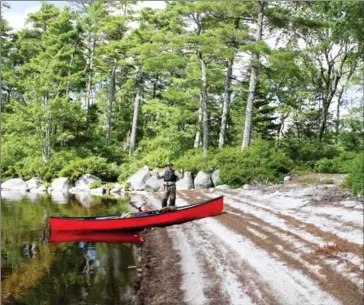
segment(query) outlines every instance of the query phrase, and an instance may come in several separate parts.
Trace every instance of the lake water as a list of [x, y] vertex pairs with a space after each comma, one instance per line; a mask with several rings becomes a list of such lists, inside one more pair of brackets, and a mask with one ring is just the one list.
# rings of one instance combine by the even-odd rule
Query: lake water
[[49, 234], [45, 231], [42, 223], [44, 215], [61, 216], [91, 216], [123, 213], [128, 210], [128, 204], [126, 200], [107, 200], [99, 198], [88, 198], [87, 204], [81, 203], [74, 198], [59, 198], [46, 195], [29, 197], [29, 193], [26, 198], [12, 196], [13, 200], [3, 199], [1, 209], [1, 240], [2, 244], [1, 259], [1, 304], [34, 305], [72, 305], [93, 304], [97, 305], [130, 304], [133, 293], [132, 283], [136, 276], [134, 267], [139, 246], [125, 243], [116, 243], [104, 242], [102, 238], [100, 242], [86, 242], [78, 241], [49, 243]]

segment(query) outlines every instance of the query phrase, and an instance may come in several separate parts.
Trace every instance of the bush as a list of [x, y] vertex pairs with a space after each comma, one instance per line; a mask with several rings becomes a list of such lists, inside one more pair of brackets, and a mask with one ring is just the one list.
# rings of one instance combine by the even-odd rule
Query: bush
[[252, 146], [241, 152], [239, 148], [226, 148], [221, 150], [216, 156], [216, 160], [217, 166], [221, 169], [220, 176], [221, 181], [234, 187], [242, 186], [240, 185], [257, 181], [282, 182], [284, 175], [291, 171], [294, 163], [284, 153], [277, 151], [268, 143], [260, 140], [257, 140]]
[[102, 180], [107, 181], [114, 181], [118, 176], [119, 171], [117, 166], [113, 163], [109, 164], [106, 159], [98, 157], [90, 157], [83, 159], [77, 159], [71, 162], [67, 165], [59, 172], [58, 176], [69, 177], [73, 181], [74, 181], [81, 176], [85, 174], [92, 174], [98, 177]]
[[210, 150], [208, 155], [204, 156], [202, 149], [194, 149], [186, 152], [184, 155], [174, 162], [175, 168], [184, 168], [185, 172], [190, 172], [194, 175], [198, 173], [198, 171], [202, 171], [209, 172], [213, 170], [213, 169], [217, 167], [216, 160], [211, 156], [214, 156], [214, 151]]
[[353, 163], [352, 169], [348, 177], [346, 182], [348, 186], [352, 191], [355, 195], [364, 195], [364, 154], [362, 153], [357, 156]]
[[93, 189], [101, 187], [102, 183], [101, 181], [95, 181], [90, 184], [90, 189]]
[[315, 171], [322, 173], [348, 173], [352, 170], [353, 162], [358, 155], [358, 153], [352, 152], [348, 152], [344, 151], [338, 156], [332, 159], [324, 158], [320, 160], [315, 163]]

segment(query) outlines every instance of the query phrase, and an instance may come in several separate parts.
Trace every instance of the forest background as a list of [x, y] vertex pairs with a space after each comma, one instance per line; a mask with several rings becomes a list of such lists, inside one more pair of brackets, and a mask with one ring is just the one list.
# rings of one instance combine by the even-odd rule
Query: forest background
[[[74, 180], [85, 173], [94, 174], [106, 181], [123, 181], [142, 166], [163, 167], [166, 161], [172, 161], [176, 167], [195, 173], [200, 170], [211, 171], [219, 167], [221, 181], [232, 186], [255, 182], [281, 182], [285, 174], [313, 172], [349, 174], [344, 186], [350, 188], [357, 195], [363, 194], [364, 168], [364, 102], [364, 2], [336, 1], [299, 2], [295, 1], [215, 2], [167, 2], [162, 9], [144, 8], [138, 11], [133, 2], [74, 1], [61, 8], [50, 2], [43, 2], [37, 12], [28, 13], [25, 28], [11, 28], [5, 17], [1, 22], [2, 120], [2, 181], [15, 177], [26, 179], [37, 177], [49, 182], [56, 177], [67, 176]], [[2, 3], [2, 15], [11, 10], [12, 3]]]

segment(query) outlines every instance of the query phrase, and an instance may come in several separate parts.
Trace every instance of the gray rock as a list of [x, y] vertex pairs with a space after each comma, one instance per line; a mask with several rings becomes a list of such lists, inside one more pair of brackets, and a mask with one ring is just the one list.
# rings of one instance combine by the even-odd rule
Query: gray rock
[[92, 189], [88, 192], [90, 192], [90, 194], [97, 196], [103, 196], [103, 195], [105, 191], [104, 187], [100, 187], [98, 188]]
[[145, 184], [150, 177], [151, 176], [148, 166], [144, 166], [144, 167], [130, 177], [127, 181], [130, 185], [130, 190], [139, 191], [141, 191], [145, 189]]
[[1, 198], [10, 202], [16, 202], [21, 200], [24, 199], [27, 193], [24, 190], [23, 192], [10, 190], [2, 189], [1, 192]]
[[42, 185], [37, 188], [34, 188], [30, 189], [30, 193], [34, 193], [37, 194], [46, 192], [47, 190], [45, 186]]
[[220, 185], [216, 186], [216, 189], [230, 189], [230, 186], [226, 184], [222, 184], [224, 185]]
[[94, 204], [94, 199], [93, 199], [91, 194], [86, 192], [79, 192], [78, 194], [77, 192], [75, 196], [77, 201], [83, 205], [83, 206], [88, 207]]
[[211, 178], [207, 173], [200, 171], [197, 175], [194, 180], [194, 183], [195, 189], [204, 189], [212, 187], [212, 182]]
[[250, 185], [248, 184], [244, 184], [242, 188], [245, 190], [246, 190], [250, 189]]
[[27, 192], [25, 197], [29, 200], [33, 202], [38, 202], [36, 201], [40, 200], [41, 196], [39, 193], [31, 192]]
[[[56, 178], [52, 183], [50, 191], [53, 192], [68, 192], [68, 191], [71, 187], [69, 178], [65, 177], [59, 177], [61, 178]], [[49, 192], [49, 189], [48, 190]]]
[[122, 184], [118, 183], [115, 183], [113, 187], [110, 191], [110, 193], [118, 193], [124, 188], [125, 188]]
[[101, 182], [101, 179], [93, 175], [89, 174], [86, 174], [82, 176], [76, 181], [75, 186], [77, 190], [90, 190], [90, 188], [91, 184], [98, 181]]
[[214, 186], [216, 186], [220, 184], [221, 183], [220, 178], [220, 170], [218, 169], [214, 171], [213, 172], [211, 178], [213, 182]]
[[285, 176], [284, 179], [284, 181], [291, 181], [292, 179], [292, 177], [290, 176]]
[[193, 181], [192, 174], [189, 172], [185, 172], [184, 175], [184, 177], [178, 181], [177, 180], [176, 186], [177, 190], [182, 190], [193, 189], [194, 186]]
[[54, 191], [51, 192], [52, 201], [57, 204], [67, 204], [69, 201], [69, 196], [68, 192]]
[[145, 190], [153, 191], [155, 192], [163, 190], [163, 179], [158, 179], [156, 175], [152, 174], [146, 182], [145, 185]]
[[26, 182], [28, 189], [29, 190], [35, 189], [39, 188], [42, 184], [42, 183], [41, 179], [37, 177], [34, 177], [29, 180], [27, 181]]
[[22, 192], [26, 192], [28, 189], [27, 183], [23, 181], [23, 180], [19, 178], [14, 178], [16, 179], [11, 179], [1, 184], [1, 189], [6, 190], [17, 191]]

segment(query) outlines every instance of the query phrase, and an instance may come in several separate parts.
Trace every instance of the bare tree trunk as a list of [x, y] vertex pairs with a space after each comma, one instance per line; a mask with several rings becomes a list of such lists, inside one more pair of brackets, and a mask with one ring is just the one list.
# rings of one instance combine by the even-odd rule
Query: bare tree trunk
[[342, 105], [342, 96], [344, 92], [344, 87], [342, 87], [339, 92], [338, 97], [337, 105], [336, 118], [336, 141], [335, 139], [336, 144], [337, 144], [339, 140], [340, 122], [340, 109]]
[[207, 154], [208, 146], [208, 124], [207, 103], [207, 74], [206, 63], [202, 56], [202, 54], [201, 50], [198, 50], [198, 56], [200, 61], [201, 67], [201, 104], [202, 116], [203, 138], [203, 151], [205, 155]]
[[[244, 131], [243, 136], [242, 149], [247, 148], [250, 144], [251, 140], [252, 124], [253, 108], [255, 96], [256, 79], [258, 73], [256, 65], [259, 60], [259, 55], [254, 53], [252, 56], [252, 63], [250, 80], [249, 89], [249, 94], [246, 109], [246, 113]], [[258, 1], [259, 9], [257, 23], [256, 42], [261, 41], [262, 37], [264, 5], [264, 1]]]
[[115, 100], [115, 84], [116, 68], [116, 64], [114, 61], [111, 72], [109, 84], [108, 97], [107, 121], [106, 130], [106, 145], [108, 146], [110, 143], [111, 138], [110, 133], [111, 135], [112, 122], [112, 118], [113, 104]]
[[224, 95], [223, 110], [221, 119], [221, 123], [219, 139], [219, 148], [223, 148], [225, 144], [225, 136], [226, 132], [228, 115], [231, 101], [231, 96], [232, 92], [231, 88], [231, 84], [233, 69], [233, 58], [229, 58], [228, 61], [227, 71], [226, 76]]
[[92, 98], [93, 92], [92, 93], [93, 73], [93, 59], [96, 46], [96, 41], [91, 35], [89, 41], [88, 63], [88, 70], [89, 76], [88, 74], [87, 89], [86, 107], [87, 111], [86, 124], [86, 129], [87, 131], [90, 123], [90, 108], [93, 102], [92, 103], [93, 96]]
[[194, 144], [194, 148], [198, 148], [200, 146], [201, 142], [201, 138], [202, 122], [203, 118], [202, 101], [202, 94], [200, 91], [200, 104], [198, 112], [198, 129], [196, 133]]
[[133, 122], [132, 123], [131, 135], [130, 139], [129, 156], [133, 154], [135, 147], [136, 142], [137, 130], [138, 119], [140, 107], [141, 98], [143, 93], [143, 85], [142, 70], [140, 65], [137, 66], [136, 77], [137, 85], [134, 106]]

